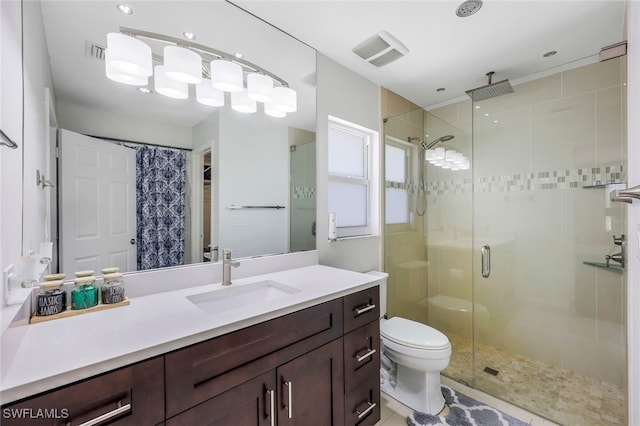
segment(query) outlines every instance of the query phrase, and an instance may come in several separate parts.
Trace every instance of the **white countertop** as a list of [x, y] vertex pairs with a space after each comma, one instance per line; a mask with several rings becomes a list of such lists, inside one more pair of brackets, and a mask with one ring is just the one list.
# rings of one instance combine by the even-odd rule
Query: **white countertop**
[[224, 291], [231, 287], [224, 287], [219, 283], [187, 288], [139, 297], [131, 298], [130, 305], [36, 324], [11, 327], [3, 331], [1, 339], [0, 403], [5, 404], [38, 393], [199, 342], [377, 285], [381, 277], [318, 265], [233, 280], [232, 287], [264, 280], [271, 280], [302, 290], [269, 301], [227, 311], [221, 314], [208, 314], [189, 301], [186, 296], [211, 291]]

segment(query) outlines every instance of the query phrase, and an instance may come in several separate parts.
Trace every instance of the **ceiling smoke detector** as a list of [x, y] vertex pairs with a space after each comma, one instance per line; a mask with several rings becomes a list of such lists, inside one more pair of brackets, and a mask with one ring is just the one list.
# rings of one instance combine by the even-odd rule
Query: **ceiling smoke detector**
[[482, 6], [482, 1], [478, 0], [468, 0], [459, 5], [456, 11], [456, 15], [459, 17], [467, 17], [472, 15], [476, 13]]
[[386, 65], [398, 59], [407, 54], [409, 50], [405, 45], [392, 35], [385, 31], [380, 32], [364, 41], [351, 50], [356, 54], [373, 65], [379, 67]]

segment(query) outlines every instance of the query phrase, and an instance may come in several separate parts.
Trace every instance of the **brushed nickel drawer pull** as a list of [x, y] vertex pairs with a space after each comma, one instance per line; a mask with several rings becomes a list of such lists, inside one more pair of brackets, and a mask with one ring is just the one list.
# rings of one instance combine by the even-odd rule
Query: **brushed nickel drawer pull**
[[267, 417], [270, 421], [270, 426], [275, 426], [275, 391], [273, 390], [267, 390], [266, 392], [267, 396], [269, 399], [269, 412], [267, 416]]
[[353, 309], [356, 317], [362, 314], [372, 310], [375, 309], [376, 305], [374, 304], [368, 304], [361, 308], [360, 307], [356, 307]]
[[376, 349], [370, 349], [364, 355], [358, 356], [356, 353], [355, 357], [358, 362], [361, 362], [366, 359], [370, 357], [374, 354], [376, 353]]
[[287, 387], [288, 391], [287, 400], [287, 404], [285, 404], [285, 408], [287, 408], [288, 414], [288, 418], [291, 419], [293, 418], [292, 405], [292, 382], [290, 381], [284, 381], [283, 379], [283, 385]]
[[365, 410], [361, 412], [356, 409], [355, 412], [358, 416], [358, 419], [361, 419], [367, 415], [376, 407], [376, 403], [372, 403], [368, 401], [367, 402], [368, 406]]
[[[101, 415], [79, 425], [77, 426], [91, 426], [96, 425], [121, 414], [131, 410], [131, 404], [129, 403], [119, 407], [113, 410]], [[120, 402], [117, 404], [119, 405], [122, 403]]]

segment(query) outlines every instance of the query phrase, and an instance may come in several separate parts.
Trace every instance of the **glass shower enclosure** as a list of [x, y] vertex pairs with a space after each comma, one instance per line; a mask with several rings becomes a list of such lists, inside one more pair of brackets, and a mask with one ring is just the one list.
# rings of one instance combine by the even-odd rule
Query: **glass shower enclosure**
[[[452, 359], [444, 375], [562, 424], [598, 425], [625, 424], [626, 330], [624, 271], [619, 263], [604, 259], [621, 248], [614, 243], [626, 225], [622, 206], [608, 201], [608, 192], [625, 181], [626, 160], [625, 57], [594, 63], [516, 85], [514, 93], [476, 102], [466, 100], [427, 111], [420, 110], [390, 118], [386, 124], [386, 190], [385, 269], [389, 274], [389, 313], [423, 322], [445, 333], [453, 345]], [[408, 139], [416, 136], [428, 143], [447, 134], [455, 137], [432, 147], [456, 152], [470, 160], [470, 168], [441, 167], [429, 154], [424, 169], [424, 186], [420, 181], [421, 149]], [[404, 183], [397, 158], [403, 146], [405, 157]], [[422, 195], [426, 201], [425, 214], [421, 214]], [[399, 213], [406, 204], [406, 218]]]

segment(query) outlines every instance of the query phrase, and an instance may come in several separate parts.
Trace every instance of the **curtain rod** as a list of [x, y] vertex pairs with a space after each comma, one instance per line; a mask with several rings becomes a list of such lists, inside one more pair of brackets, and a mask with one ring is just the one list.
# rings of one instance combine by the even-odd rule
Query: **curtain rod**
[[87, 136], [108, 141], [120, 143], [126, 143], [140, 145], [151, 146], [171, 149], [187, 151], [191, 152], [194, 149], [190, 148], [186, 148], [176, 147], [158, 144], [152, 143], [134, 141], [116, 138], [105, 137], [85, 134]]

